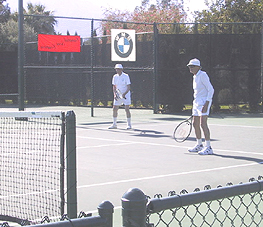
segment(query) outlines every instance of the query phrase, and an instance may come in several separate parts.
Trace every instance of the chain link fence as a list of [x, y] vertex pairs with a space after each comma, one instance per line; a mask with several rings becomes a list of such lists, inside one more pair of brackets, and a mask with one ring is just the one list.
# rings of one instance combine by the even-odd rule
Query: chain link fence
[[[233, 110], [243, 110], [258, 111], [262, 105], [262, 70], [261, 66], [262, 62], [262, 34], [261, 23], [215, 23], [185, 24], [181, 24], [158, 24], [158, 79], [157, 86], [159, 90], [158, 101], [162, 106], [166, 112], [176, 112], [187, 109], [187, 106], [191, 105], [192, 99], [192, 78], [186, 66], [190, 59], [197, 58], [201, 60], [202, 70], [207, 72], [215, 89], [213, 101], [213, 111], [223, 110], [226, 105]], [[174, 31], [171, 35], [166, 33], [170, 30]]]
[[194, 226], [198, 227], [209, 226], [261, 226], [263, 222], [263, 212], [262, 208], [263, 199], [262, 176], [259, 176], [258, 179], [252, 178], [249, 180], [251, 184], [243, 184], [235, 185], [228, 183], [225, 188], [220, 185], [215, 189], [212, 189], [210, 185], [205, 186], [203, 192], [198, 188], [195, 189], [193, 193], [189, 193], [185, 190], [182, 190], [179, 195], [172, 191], [168, 192], [168, 197], [163, 198], [160, 194], [155, 195], [155, 198], [151, 200], [148, 205], [148, 210], [147, 223], [151, 226]]
[[[128, 190], [122, 197], [122, 216], [123, 226], [128, 227], [159, 227], [164, 226], [168, 227], [175, 226], [189, 226], [202, 227], [223, 226], [258, 227], [262, 225], [263, 221], [263, 212], [262, 208], [263, 198], [263, 176], [259, 176], [257, 179], [251, 178], [248, 183], [242, 183], [235, 185], [228, 183], [224, 186], [220, 185], [216, 188], [211, 188], [211, 185], [206, 185], [203, 190], [196, 188], [192, 193], [188, 193], [185, 189], [178, 194], [174, 191], [170, 191], [167, 197], [164, 197], [160, 194], [156, 194], [153, 199], [143, 193], [140, 189], [134, 188]], [[16, 222], [22, 226], [28, 225], [32, 225], [36, 227], [44, 226], [48, 227], [57, 226], [62, 226], [113, 227], [113, 217], [114, 207], [110, 201], [104, 201], [98, 207], [98, 216], [92, 216], [92, 214], [81, 212], [76, 219], [70, 219], [68, 215], [64, 215], [60, 218], [60, 222], [53, 222], [59, 220], [51, 219], [45, 215], [42, 220], [35, 222], [29, 222], [26, 220], [19, 220]], [[7, 219], [6, 222], [0, 223], [0, 227], [10, 227]]]
[[[111, 81], [112, 77], [115, 73], [114, 66], [117, 63], [122, 63], [124, 67], [124, 71], [129, 74], [132, 84], [132, 106], [136, 108], [140, 107], [149, 108], [153, 108], [153, 94], [154, 90], [153, 65], [153, 32], [148, 32], [136, 33], [136, 61], [118, 62], [111, 61], [111, 36], [106, 34], [99, 36], [96, 31], [95, 25], [104, 21], [89, 19], [85, 19], [86, 26], [91, 28], [91, 37], [81, 37], [81, 51], [78, 53], [39, 52], [37, 49], [37, 42], [32, 40], [25, 45], [25, 99], [29, 103], [73, 105], [79, 105], [95, 107], [97, 106], [112, 107], [113, 98]], [[112, 22], [111, 29], [123, 28], [126, 23], [118, 22]], [[130, 23], [129, 26], [141, 25], [139, 23]], [[67, 18], [60, 18], [60, 20], [70, 20]], [[81, 21], [80, 19], [71, 18], [72, 20]], [[146, 24], [145, 26], [154, 27]], [[32, 16], [33, 20], [36, 17]]]
[[[18, 97], [23, 96], [26, 103], [34, 103], [50, 105], [81, 105], [95, 107], [100, 106], [111, 107], [113, 99], [111, 79], [115, 72], [113, 68], [116, 63], [123, 63], [126, 73], [130, 74], [132, 85], [132, 108], [148, 108], [153, 109], [155, 113], [162, 112], [171, 113], [189, 110], [192, 104], [192, 77], [185, 65], [193, 58], [200, 58], [203, 69], [208, 74], [215, 89], [213, 101], [213, 111], [233, 110], [254, 112], [262, 110], [263, 71], [262, 22], [240, 23], [156, 23], [152, 24], [131, 22], [99, 20], [95, 19], [59, 17], [53, 16], [63, 23], [70, 20], [87, 27], [90, 31], [90, 37], [81, 37], [81, 52], [77, 53], [40, 52], [37, 48], [37, 37], [25, 35], [26, 39], [23, 55], [25, 59], [23, 67], [25, 79], [24, 84], [25, 92]], [[117, 62], [111, 60], [111, 29], [136, 29], [136, 61], [123, 61]], [[0, 64], [3, 68], [1, 79], [7, 81], [4, 86], [0, 87], [0, 94], [17, 94], [17, 78], [11, 68], [0, 58]], [[25, 15], [33, 21], [38, 19], [42, 16], [32, 15]], [[13, 103], [16, 99], [12, 97]], [[7, 99], [3, 97], [3, 102]], [[8, 75], [12, 76], [7, 79]], [[14, 65], [18, 64], [14, 61]]]

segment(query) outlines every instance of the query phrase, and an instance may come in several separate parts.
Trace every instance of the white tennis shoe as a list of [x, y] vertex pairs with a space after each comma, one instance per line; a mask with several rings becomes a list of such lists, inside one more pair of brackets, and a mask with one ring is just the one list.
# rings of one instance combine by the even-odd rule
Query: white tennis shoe
[[114, 125], [112, 125], [107, 129], [117, 129], [117, 125], [113, 124]]
[[131, 125], [127, 125], [127, 129], [126, 127], [127, 130], [132, 129], [132, 126]]
[[200, 145], [197, 144], [195, 147], [191, 148], [188, 149], [189, 152], [197, 152], [195, 153], [202, 151], [204, 147], [203, 146], [202, 144]]
[[213, 150], [211, 146], [207, 147], [205, 147], [199, 152], [197, 153], [200, 155], [212, 155], [213, 154]]

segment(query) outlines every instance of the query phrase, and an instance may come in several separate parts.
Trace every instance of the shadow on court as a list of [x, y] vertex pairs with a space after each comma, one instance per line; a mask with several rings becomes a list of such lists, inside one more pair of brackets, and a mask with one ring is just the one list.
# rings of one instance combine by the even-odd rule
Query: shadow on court
[[242, 160], [254, 162], [261, 164], [263, 164], [263, 159], [260, 159], [251, 157], [239, 156], [228, 155], [216, 154], [215, 152], [214, 156], [226, 159], [231, 159]]

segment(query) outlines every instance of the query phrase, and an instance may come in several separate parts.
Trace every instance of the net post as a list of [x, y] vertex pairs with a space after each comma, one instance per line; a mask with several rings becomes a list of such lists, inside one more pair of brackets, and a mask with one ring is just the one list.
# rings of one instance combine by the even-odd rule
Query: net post
[[66, 166], [67, 174], [67, 213], [69, 218], [72, 219], [77, 218], [77, 190], [76, 186], [77, 182], [76, 163], [76, 119], [74, 111], [68, 111], [66, 115], [66, 158], [67, 168]]
[[64, 188], [65, 180], [64, 176], [65, 166], [65, 137], [66, 125], [66, 121], [65, 112], [62, 112], [61, 120], [62, 120], [61, 128], [61, 132], [60, 149], [60, 194], [61, 202], [60, 207], [61, 217], [64, 213], [65, 215], [65, 197]]

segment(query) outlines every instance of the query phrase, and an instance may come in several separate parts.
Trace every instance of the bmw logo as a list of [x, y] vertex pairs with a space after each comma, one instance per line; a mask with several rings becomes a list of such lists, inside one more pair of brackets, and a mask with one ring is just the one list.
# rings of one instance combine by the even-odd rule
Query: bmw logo
[[119, 57], [123, 58], [127, 58], [131, 53], [133, 49], [133, 41], [131, 36], [125, 32], [120, 32], [122, 33], [117, 34], [114, 40], [114, 46], [115, 52]]

